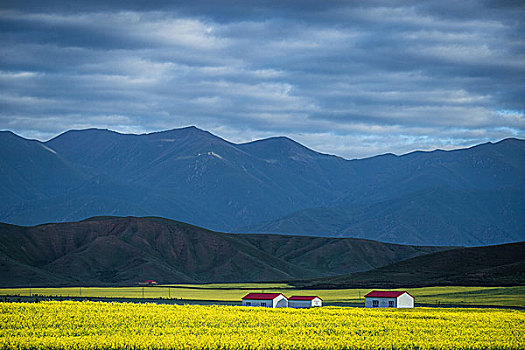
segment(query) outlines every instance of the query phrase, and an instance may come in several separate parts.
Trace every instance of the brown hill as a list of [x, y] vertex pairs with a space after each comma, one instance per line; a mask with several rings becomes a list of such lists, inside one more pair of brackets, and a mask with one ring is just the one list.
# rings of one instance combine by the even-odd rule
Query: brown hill
[[347, 275], [320, 279], [312, 281], [302, 281], [297, 283], [298, 286], [310, 288], [375, 288], [379, 287], [386, 288], [433, 286], [448, 285], [483, 286], [525, 285], [525, 242], [482, 247], [462, 248], [438, 252], [401, 261], [390, 265], [367, 271], [354, 273]]
[[416, 256], [443, 250], [443, 247], [424, 247], [387, 244], [368, 240], [269, 235], [247, 235], [218, 233], [183, 223], [160, 218], [110, 217], [100, 217], [78, 222], [40, 225], [32, 227], [24, 227], [0, 223], [0, 273], [2, 286], [42, 285], [95, 284], [128, 284], [147, 279], [154, 279], [161, 283], [235, 282], [288, 280], [312, 278], [344, 274], [371, 269]]

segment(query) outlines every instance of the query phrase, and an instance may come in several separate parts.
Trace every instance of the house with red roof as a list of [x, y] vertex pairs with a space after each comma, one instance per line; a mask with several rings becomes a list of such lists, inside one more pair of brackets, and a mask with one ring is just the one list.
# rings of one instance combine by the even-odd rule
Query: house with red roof
[[288, 307], [288, 298], [281, 293], [250, 293], [242, 298], [242, 306], [247, 306], [266, 307], [271, 308]]
[[321, 298], [317, 296], [293, 296], [289, 298], [288, 299], [288, 306], [292, 308], [305, 308], [318, 307], [322, 307], [322, 302], [323, 302]]
[[365, 295], [365, 307], [370, 308], [380, 307], [401, 308], [413, 308], [415, 300], [413, 296], [406, 291], [373, 291]]

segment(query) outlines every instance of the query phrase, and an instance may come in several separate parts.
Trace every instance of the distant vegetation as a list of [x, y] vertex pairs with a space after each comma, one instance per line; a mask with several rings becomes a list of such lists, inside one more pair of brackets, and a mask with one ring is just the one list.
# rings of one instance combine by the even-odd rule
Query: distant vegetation
[[180, 306], [145, 304], [130, 304], [81, 302], [43, 302], [38, 304], [22, 303], [0, 303], [0, 348], [45, 350], [50, 349], [267, 349], [484, 349], [524, 349], [525, 345], [523, 335], [524, 313], [516, 310], [472, 309], [442, 309], [418, 308], [409, 310], [352, 308], [276, 309], [223, 306]]
[[10, 132], [0, 132], [0, 221], [25, 225], [78, 220], [97, 215], [142, 216], [161, 216], [220, 231], [239, 232], [271, 232], [321, 236], [356, 237], [396, 243], [424, 245], [463, 245], [472, 246], [525, 241], [525, 144], [524, 140], [510, 139], [455, 151], [416, 152], [401, 156], [389, 154], [360, 160], [347, 160], [313, 151], [285, 137], [272, 138], [243, 144], [233, 144], [202, 130], [191, 127], [143, 135], [125, 135], [106, 130], [69, 131], [45, 143], [19, 137]]

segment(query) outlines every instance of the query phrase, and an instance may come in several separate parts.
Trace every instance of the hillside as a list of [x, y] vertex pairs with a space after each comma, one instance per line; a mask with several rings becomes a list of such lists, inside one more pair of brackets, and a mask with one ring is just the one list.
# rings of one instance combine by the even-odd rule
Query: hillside
[[[341, 175], [345, 163], [343, 159], [314, 152], [288, 139], [280, 138], [259, 141], [253, 144], [235, 145], [205, 131], [192, 127], [142, 135], [125, 135], [106, 130], [93, 129], [67, 132], [41, 145], [55, 152], [55, 156], [67, 159], [74, 167], [74, 171], [84, 174], [87, 179], [81, 185], [68, 186], [66, 181], [61, 184], [63, 191], [52, 198], [48, 196], [38, 196], [20, 199], [13, 195], [12, 206], [0, 212], [0, 220], [12, 224], [32, 225], [52, 221], [70, 221], [98, 215], [112, 215], [161, 216], [195, 224], [212, 229], [231, 231], [238, 227], [271, 219], [299, 209], [327, 204], [348, 181]], [[17, 167], [23, 172], [30, 172], [34, 164], [27, 163]], [[270, 144], [266, 153], [261, 154], [258, 145]], [[18, 144], [14, 143], [12, 149], [16, 150]], [[17, 156], [9, 153], [9, 159]], [[10, 189], [16, 193], [17, 186]]]
[[0, 224], [0, 286], [90, 284], [128, 284], [152, 278], [163, 283], [236, 282], [289, 280], [300, 278], [312, 278], [367, 270], [416, 256], [442, 250], [444, 248], [406, 246], [356, 239], [319, 238], [275, 235], [246, 235], [218, 233], [183, 223], [160, 218], [100, 217], [79, 222], [52, 224], [29, 227]]
[[0, 199], [0, 212], [5, 216], [9, 216], [13, 209], [12, 207], [25, 202], [43, 200], [62, 194], [64, 188], [74, 188], [85, 182], [88, 178], [72, 164], [39, 141], [25, 139], [7, 131], [0, 131]]
[[444, 286], [448, 285], [461, 286], [500, 286], [525, 285], [525, 242], [491, 246], [453, 249], [416, 257], [364, 272], [353, 273], [348, 275], [309, 281], [297, 282], [298, 286], [309, 288], [354, 288], [358, 287], [369, 288], [403, 288], [429, 286]]
[[515, 242], [524, 238], [525, 224], [525, 192], [508, 189], [489, 191], [456, 191], [444, 188], [436, 187], [409, 193], [394, 199], [358, 205], [350, 205], [333, 208], [319, 208], [305, 209], [288, 215], [280, 219], [251, 227], [246, 228], [247, 231], [272, 233], [283, 232], [291, 234], [328, 235], [371, 239], [386, 242], [394, 242], [420, 244], [442, 245], [446, 242], [451, 245], [464, 245], [468, 246], [483, 245], [493, 242]]
[[10, 132], [0, 132], [0, 196], [0, 221], [20, 225], [34, 225], [50, 222], [69, 222], [102, 215], [127, 216], [160, 216], [224, 232], [276, 233], [333, 237], [349, 237], [379, 240], [385, 242], [418, 245], [462, 245], [471, 246], [525, 241], [525, 141], [513, 139], [452, 151], [415, 152], [400, 156], [390, 154], [358, 160], [349, 160], [313, 151], [286, 137], [277, 137], [236, 145], [195, 126], [141, 135], [122, 134], [107, 130], [93, 129], [68, 131], [44, 143], [19, 137]]
[[252, 232], [284, 232], [292, 234], [331, 235], [342, 237], [358, 237], [383, 241], [409, 244], [454, 245], [472, 246], [521, 241], [525, 239], [525, 141], [508, 139], [495, 144], [485, 144], [462, 150], [449, 151], [417, 152], [401, 156], [388, 155], [350, 162], [360, 179], [348, 188], [345, 196], [329, 207], [307, 208], [284, 216], [278, 219], [244, 228]]

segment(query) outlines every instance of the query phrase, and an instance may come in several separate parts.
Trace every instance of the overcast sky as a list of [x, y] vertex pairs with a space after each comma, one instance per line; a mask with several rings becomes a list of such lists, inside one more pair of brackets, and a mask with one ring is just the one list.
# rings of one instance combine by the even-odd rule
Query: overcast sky
[[194, 125], [233, 142], [244, 142], [272, 136], [288, 136], [316, 150], [349, 158], [357, 158], [389, 152], [400, 154], [414, 150], [449, 149], [512, 137], [525, 138], [525, 8], [523, 1], [329, 1], [325, 0], [267, 1], [180, 1], [128, 1], [37, 1], [9, 0], [0, 2], [0, 128], [11, 130], [25, 137], [46, 140], [66, 130], [96, 127], [131, 133], [142, 133]]

